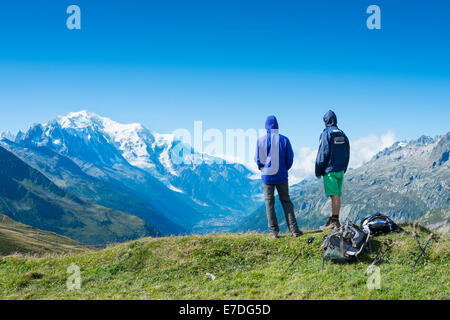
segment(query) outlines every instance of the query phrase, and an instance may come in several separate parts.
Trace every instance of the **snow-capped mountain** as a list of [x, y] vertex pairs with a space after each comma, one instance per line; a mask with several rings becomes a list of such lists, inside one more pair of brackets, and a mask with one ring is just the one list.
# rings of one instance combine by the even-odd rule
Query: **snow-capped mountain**
[[173, 149], [182, 143], [169, 134], [160, 134], [150, 131], [139, 123], [122, 124], [86, 111], [80, 111], [61, 116], [45, 124], [34, 125], [25, 133], [17, 137], [15, 142], [19, 146], [27, 148], [34, 147], [50, 149], [60, 155], [69, 158], [87, 174], [100, 180], [121, 184], [152, 204], [174, 222], [199, 232], [215, 230], [227, 230], [230, 217], [239, 216], [250, 212], [258, 206], [258, 202], [254, 197], [259, 187], [258, 182], [250, 179], [251, 171], [241, 164], [213, 163], [194, 164], [188, 161], [180, 164], [172, 159]]
[[[129, 188], [124, 184], [112, 179], [106, 180], [97, 178], [87, 174], [72, 160], [49, 149], [44, 146], [40, 147], [31, 145], [25, 146], [5, 139], [0, 141], [0, 146], [10, 151], [31, 167], [41, 172], [55, 184], [59, 187], [81, 198], [86, 199], [106, 207], [138, 216], [156, 227], [160, 234], [185, 234], [187, 230], [169, 219], [149, 201], [152, 197], [142, 197], [136, 192]], [[154, 189], [163, 189], [166, 188], [157, 182]], [[170, 207], [165, 207], [165, 213], [170, 213]]]
[[8, 130], [0, 132], [0, 140], [3, 139], [13, 140], [15, 139], [15, 135], [13, 134]]

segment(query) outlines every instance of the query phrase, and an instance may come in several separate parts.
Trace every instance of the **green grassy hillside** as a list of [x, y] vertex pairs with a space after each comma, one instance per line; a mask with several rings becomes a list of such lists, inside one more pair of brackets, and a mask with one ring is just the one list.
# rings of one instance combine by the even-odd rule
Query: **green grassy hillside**
[[[450, 264], [450, 242], [448, 236], [442, 236], [438, 243], [433, 242], [427, 250], [428, 260], [421, 260], [415, 272], [411, 267], [419, 251], [414, 239], [406, 234], [391, 234], [377, 239], [392, 238], [396, 244], [387, 261], [379, 264], [381, 275], [381, 289], [369, 290], [366, 284], [368, 278], [363, 274], [375, 254], [362, 256], [360, 262], [342, 265], [327, 263], [321, 273], [322, 252], [319, 247], [323, 233], [310, 233], [296, 239], [286, 235], [277, 240], [258, 234], [218, 234], [214, 235], [158, 238], [146, 238], [109, 247], [102, 250], [69, 255], [38, 258], [12, 256], [0, 258], [0, 297], [7, 299], [244, 299], [442, 299], [449, 298], [450, 277], [448, 272]], [[73, 263], [80, 267], [82, 280], [81, 290], [66, 290], [67, 268]], [[300, 260], [287, 272], [283, 272], [299, 251], [303, 251]], [[310, 245], [306, 244], [306, 239], [313, 235], [317, 239]], [[421, 231], [421, 241], [426, 242], [426, 231]], [[216, 276], [214, 281], [207, 273]]]
[[0, 255], [8, 255], [16, 253], [35, 254], [41, 255], [48, 253], [69, 253], [86, 251], [86, 247], [75, 241], [63, 236], [50, 232], [37, 229], [31, 227], [17, 222], [2, 214], [0, 214]]

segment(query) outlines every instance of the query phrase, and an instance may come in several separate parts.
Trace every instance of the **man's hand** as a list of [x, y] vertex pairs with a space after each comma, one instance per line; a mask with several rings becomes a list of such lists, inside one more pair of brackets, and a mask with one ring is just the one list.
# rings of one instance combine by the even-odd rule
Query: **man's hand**
[[323, 176], [318, 176], [317, 179], [321, 179], [322, 177]]

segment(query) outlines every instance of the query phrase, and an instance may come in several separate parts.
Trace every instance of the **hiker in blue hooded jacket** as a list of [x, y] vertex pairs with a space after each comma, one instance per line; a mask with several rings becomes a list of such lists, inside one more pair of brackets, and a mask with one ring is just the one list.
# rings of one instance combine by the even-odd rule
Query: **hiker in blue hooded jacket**
[[292, 167], [294, 155], [291, 144], [288, 138], [279, 134], [278, 123], [276, 117], [272, 115], [267, 117], [265, 127], [267, 131], [266, 135], [259, 138], [256, 151], [255, 160], [261, 173], [262, 182], [265, 200], [269, 231], [270, 235], [275, 238], [279, 238], [279, 228], [275, 210], [275, 202], [274, 189], [276, 188], [284, 211], [286, 222], [290, 231], [295, 238], [302, 234], [298, 227], [294, 212], [294, 208], [289, 196], [288, 175], [288, 170]]
[[325, 194], [331, 198], [332, 206], [332, 215], [325, 224], [319, 228], [325, 230], [340, 227], [339, 216], [341, 203], [340, 199], [342, 195], [342, 188], [344, 175], [347, 170], [350, 157], [350, 146], [348, 138], [343, 131], [338, 128], [337, 123], [337, 118], [334, 112], [330, 110], [324, 115], [323, 120], [325, 124], [325, 128], [320, 137], [320, 144], [316, 160], [315, 169], [315, 174], [318, 179], [323, 177]]

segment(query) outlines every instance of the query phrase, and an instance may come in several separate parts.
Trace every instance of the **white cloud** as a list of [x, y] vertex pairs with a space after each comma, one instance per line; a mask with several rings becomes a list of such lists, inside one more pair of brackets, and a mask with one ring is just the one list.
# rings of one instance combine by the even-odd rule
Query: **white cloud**
[[[380, 151], [392, 145], [396, 140], [395, 135], [391, 130], [380, 136], [372, 134], [350, 142], [351, 146], [351, 154], [349, 168], [355, 168], [359, 167], [370, 160], [372, 157]], [[290, 171], [290, 183], [293, 184], [297, 183], [306, 178], [314, 177], [315, 161], [317, 153], [317, 149], [313, 149], [306, 147], [302, 147], [299, 151], [295, 153], [294, 165]]]
[[8, 130], [0, 132], [0, 140], [4, 138], [11, 140], [14, 140], [15, 136], [15, 135]]
[[392, 145], [396, 140], [395, 134], [391, 131], [389, 131], [384, 134], [380, 136], [373, 134], [356, 140], [351, 142], [351, 157], [349, 166], [352, 168], [356, 168], [362, 165], [368, 161], [376, 154], [380, 151]]
[[294, 153], [294, 162], [292, 168], [289, 172], [289, 180], [290, 184], [295, 184], [306, 178], [314, 177], [315, 167], [315, 163], [317, 152], [317, 150], [314, 150], [308, 147], [302, 147], [299, 151]]

